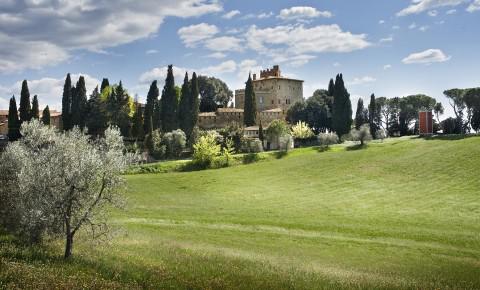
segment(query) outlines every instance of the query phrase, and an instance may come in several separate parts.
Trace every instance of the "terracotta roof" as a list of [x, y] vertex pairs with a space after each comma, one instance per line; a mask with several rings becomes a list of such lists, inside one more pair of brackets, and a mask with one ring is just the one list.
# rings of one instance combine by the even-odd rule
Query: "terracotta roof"
[[216, 110], [220, 113], [230, 112], [234, 112], [243, 113], [244, 111], [243, 109], [235, 108], [219, 108]]
[[216, 113], [214, 112], [202, 112], [204, 113], [199, 113], [199, 115], [197, 116], [202, 117], [215, 117], [216, 115]]
[[251, 126], [249, 127], [245, 127], [244, 130], [247, 131], [257, 131], [259, 130], [259, 126]]

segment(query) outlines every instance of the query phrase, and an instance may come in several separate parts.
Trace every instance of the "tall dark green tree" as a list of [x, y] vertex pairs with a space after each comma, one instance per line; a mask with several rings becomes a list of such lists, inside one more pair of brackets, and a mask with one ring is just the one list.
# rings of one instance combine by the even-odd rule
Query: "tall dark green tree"
[[107, 123], [107, 117], [105, 103], [101, 98], [101, 94], [97, 85], [91, 94], [89, 99], [87, 103], [86, 124], [89, 134], [95, 136], [102, 135], [106, 129]]
[[71, 118], [72, 126], [78, 126], [83, 129], [85, 127], [86, 121], [87, 104], [86, 87], [84, 76], [80, 76], [75, 88], [74, 93], [72, 96], [71, 114]]
[[181, 89], [181, 95], [178, 108], [178, 114], [179, 128], [184, 132], [188, 131], [191, 116], [190, 115], [191, 110], [190, 109], [190, 97], [191, 93], [188, 76], [188, 73], [185, 73], [184, 82]]
[[131, 127], [130, 116], [129, 96], [123, 85], [121, 80], [118, 85], [114, 86], [114, 87], [107, 101], [107, 106], [108, 118], [111, 125], [115, 125], [119, 127], [121, 132], [123, 136], [128, 137], [130, 134], [130, 125]]
[[[149, 119], [155, 120], [154, 113], [155, 108], [155, 104], [158, 102], [159, 92], [156, 79], [151, 83], [147, 96], [146, 104], [144, 110], [144, 120], [151, 120]], [[145, 122], [144, 123], [144, 133], [147, 134], [150, 130], [149, 125], [150, 127], [151, 123], [147, 121]]]
[[255, 93], [253, 87], [253, 83], [250, 73], [247, 81], [245, 89], [244, 112], [244, 122], [245, 126], [254, 126], [256, 123], [256, 100]]
[[105, 88], [110, 86], [108, 78], [103, 78], [100, 89], [100, 94], [102, 93]]
[[32, 103], [31, 115], [31, 119], [39, 119], [39, 106], [38, 99], [37, 95], [34, 95]]
[[260, 139], [263, 143], [264, 139], [264, 135], [262, 123], [260, 120], [259, 129], [259, 141]]
[[329, 96], [333, 96], [335, 88], [335, 84], [333, 79], [330, 79], [328, 87], [328, 94]]
[[20, 117], [20, 123], [24, 122], [25, 121], [30, 121], [31, 117], [31, 110], [30, 95], [28, 85], [26, 80], [25, 79], [22, 83], [21, 94], [19, 111]]
[[188, 126], [185, 133], [190, 143], [193, 141], [192, 135], [195, 127], [196, 127], [198, 121], [199, 109], [200, 105], [199, 94], [200, 96], [199, 89], [199, 85], [197, 76], [194, 71], [190, 84], [189, 104], [188, 108], [189, 114]]
[[357, 104], [357, 106], [355, 118], [355, 127], [358, 131], [362, 125], [368, 123], [368, 110], [364, 108], [364, 103], [362, 98], [359, 98]]
[[9, 106], [8, 121], [8, 137], [10, 141], [15, 141], [19, 139], [21, 137], [20, 132], [20, 122], [17, 109], [16, 101], [14, 95], [10, 100]]
[[72, 128], [71, 123], [71, 113], [72, 91], [72, 87], [70, 74], [67, 74], [64, 85], [62, 99], [62, 122], [63, 130], [69, 130]]
[[150, 125], [152, 125], [152, 130], [160, 129], [162, 128], [162, 124], [161, 107], [162, 103], [160, 99], [158, 100], [156, 100], [154, 104], [154, 109], [153, 113], [152, 122], [150, 122]]
[[47, 105], [42, 112], [42, 116], [41, 120], [44, 125], [48, 125], [49, 126], [51, 124], [50, 119], [50, 113], [49, 106]]
[[342, 74], [337, 75], [334, 87], [333, 100], [332, 126], [337, 135], [340, 137], [350, 132], [352, 123], [352, 110], [350, 98], [350, 95], [345, 87]]
[[371, 94], [368, 112], [369, 113], [368, 118], [370, 129], [371, 136], [376, 139], [376, 133], [380, 126], [380, 111], [377, 107], [375, 94]]
[[133, 138], [142, 140], [144, 137], [144, 127], [143, 114], [141, 106], [137, 99], [136, 101], [135, 99], [135, 112], [132, 118], [133, 119], [132, 130], [132, 136]]
[[169, 132], [174, 130], [178, 128], [178, 115], [177, 111], [178, 105], [175, 84], [173, 72], [173, 66], [169, 64], [165, 83], [164, 88], [162, 92], [161, 103], [161, 124], [163, 132]]

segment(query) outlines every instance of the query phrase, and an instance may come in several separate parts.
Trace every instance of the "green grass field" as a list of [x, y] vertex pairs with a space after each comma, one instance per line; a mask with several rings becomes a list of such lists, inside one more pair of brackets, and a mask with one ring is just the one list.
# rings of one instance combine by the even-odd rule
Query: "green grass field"
[[43, 288], [107, 288], [254, 289], [341, 289], [345, 288], [378, 289], [480, 289], [480, 136], [457, 140], [395, 138], [381, 143], [372, 143], [366, 149], [352, 150], [340, 145], [324, 153], [315, 148], [297, 149], [284, 158], [215, 170], [129, 175], [128, 207], [112, 213], [117, 232], [109, 244], [96, 244], [84, 236], [78, 239], [74, 249], [74, 259], [67, 262], [61, 261], [62, 245], [60, 241], [47, 248], [28, 249], [17, 247], [6, 241], [0, 242], [0, 288], [30, 287]]

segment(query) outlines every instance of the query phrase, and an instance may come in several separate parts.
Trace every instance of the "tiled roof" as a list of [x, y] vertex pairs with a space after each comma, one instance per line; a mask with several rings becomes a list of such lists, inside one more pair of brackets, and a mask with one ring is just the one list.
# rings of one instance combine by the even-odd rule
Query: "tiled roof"
[[243, 109], [235, 108], [219, 108], [216, 110], [220, 113], [230, 112], [234, 112], [243, 113], [244, 111]]
[[280, 112], [284, 111], [280, 108], [275, 108], [273, 109], [262, 111], [262, 113], [265, 112]]
[[216, 115], [216, 113], [214, 112], [202, 112], [204, 113], [199, 113], [199, 117], [215, 117]]

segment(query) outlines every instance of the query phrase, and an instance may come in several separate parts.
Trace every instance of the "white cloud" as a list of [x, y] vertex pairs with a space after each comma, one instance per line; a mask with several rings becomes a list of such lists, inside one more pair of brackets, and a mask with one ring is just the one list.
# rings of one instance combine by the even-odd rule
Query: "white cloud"
[[270, 18], [272, 15], [273, 17], [273, 12], [270, 12], [266, 13], [264, 12], [257, 15], [258, 20], [259, 19], [261, 19]]
[[159, 52], [158, 50], [154, 49], [149, 49], [151, 50], [147, 50], [146, 53], [147, 54], [155, 54]]
[[307, 28], [302, 25], [298, 26], [287, 25], [270, 28], [259, 29], [255, 25], [251, 26], [246, 35], [248, 46], [252, 49], [261, 52], [271, 52], [268, 47], [274, 46], [284, 51], [286, 47], [288, 53], [297, 55], [307, 53], [340, 52], [350, 52], [356, 50], [363, 49], [371, 45], [366, 39], [366, 34], [353, 34], [349, 32], [342, 31], [338, 25], [334, 24], [332, 25], [323, 25]]
[[408, 28], [411, 29], [415, 29], [417, 27], [416, 23], [411, 23], [413, 24], [410, 24]]
[[242, 39], [231, 36], [221, 36], [223, 37], [219, 37], [210, 39], [204, 43], [205, 47], [210, 50], [219, 52], [232, 51], [241, 51], [243, 50], [242, 45], [243, 40]]
[[255, 74], [256, 72], [257, 76], [262, 68], [259, 64], [258, 64], [256, 60], [250, 59], [246, 59], [242, 61], [241, 61], [239, 65], [238, 66], [238, 74], [237, 72], [238, 77], [242, 80], [247, 80], [249, 72], [250, 73]]
[[428, 15], [432, 17], [436, 17], [438, 15], [438, 11], [436, 10], [430, 10], [428, 13]]
[[428, 64], [447, 61], [451, 59], [451, 56], [448, 56], [443, 53], [444, 52], [439, 49], [429, 49], [424, 51], [416, 53], [413, 53], [408, 56], [401, 61], [405, 64]]
[[396, 25], [395, 25], [391, 27], [393, 28], [392, 29], [396, 30], [400, 29], [400, 26]]
[[380, 43], [393, 42], [394, 38], [393, 40], [393, 36], [388, 36], [390, 37], [383, 38], [379, 40]]
[[347, 85], [351, 85], [352, 86], [356, 85], [360, 85], [369, 83], [377, 81], [375, 80], [377, 79], [370, 76], [365, 76], [363, 77], [357, 77], [352, 80], [353, 81], [347, 82]]
[[476, 0], [470, 4], [467, 9], [467, 11], [472, 13], [473, 12], [480, 10], [480, 0]]
[[405, 16], [413, 14], [418, 14], [428, 10], [434, 9], [435, 8], [451, 6], [456, 6], [465, 2], [467, 0], [412, 0], [412, 4], [406, 8], [397, 13], [397, 16]]
[[[218, 1], [212, 0], [181, 0], [173, 1], [165, 0], [117, 1], [114, 6], [110, 0], [68, 0], [42, 1], [18, 0], [2, 11], [0, 19], [0, 31], [2, 47], [0, 51], [1, 67], [2, 72], [10, 72], [30, 68], [36, 68], [66, 60], [71, 49], [85, 49], [100, 52], [108, 48], [132, 42], [136, 40], [148, 37], [157, 32], [165, 17], [172, 16], [185, 18], [221, 11], [222, 7]], [[15, 53], [4, 52], [5, 43], [8, 43], [9, 51], [21, 51], [26, 54], [34, 54], [28, 50], [34, 50], [37, 54], [40, 48], [41, 61], [33, 62], [25, 61], [19, 62]], [[54, 53], [58, 58], [50, 57]]]
[[211, 58], [221, 59], [226, 57], [227, 55], [225, 53], [219, 52], [214, 52], [216, 53], [212, 53], [206, 56], [206, 57]]
[[454, 14], [458, 11], [455, 9], [451, 9], [445, 12], [447, 13], [445, 14], [450, 15]]
[[219, 29], [214, 25], [210, 25], [206, 23], [201, 23], [196, 25], [192, 25], [180, 28], [177, 32], [180, 38], [187, 47], [194, 47], [200, 42], [211, 38], [219, 32]]
[[[51, 78], [47, 77], [36, 80], [27, 80], [30, 93], [32, 98], [34, 95], [38, 95], [40, 108], [42, 109], [47, 105], [49, 105], [50, 109], [61, 110], [61, 100], [65, 78]], [[17, 100], [17, 106], [19, 103], [19, 97], [21, 89], [22, 81], [19, 81], [8, 87], [0, 87], [0, 100], [7, 101], [13, 95], [15, 95]], [[96, 86], [100, 84], [99, 80], [87, 74], [71, 74], [72, 83], [75, 85], [80, 75], [84, 75], [87, 92], [88, 96]], [[0, 108], [4, 108], [2, 105]]]
[[333, 16], [331, 12], [329, 11], [320, 11], [313, 7], [301, 6], [295, 6], [297, 7], [293, 7], [286, 9], [282, 9], [277, 17], [284, 20], [306, 19], [321, 17], [329, 18]]
[[385, 24], [385, 20], [379, 20], [379, 22], [377, 23], [381, 24]]
[[427, 25], [423, 25], [425, 26], [421, 26], [419, 29], [420, 31], [425, 32], [429, 29], [429, 26]]
[[342, 65], [338, 62], [337, 62], [333, 63], [334, 68], [335, 67], [338, 67]]
[[238, 10], [233, 10], [223, 15], [222, 18], [229, 19], [230, 19], [240, 14], [240, 11]]
[[386, 70], [393, 68], [391, 67], [393, 66], [389, 64], [385, 64], [387, 65], [384, 65], [383, 69]]
[[226, 73], [232, 73], [236, 71], [237, 67], [236, 63], [232, 60], [228, 60], [228, 61], [223, 62], [218, 65], [214, 66], [210, 66], [202, 69], [200, 70], [200, 74], [212, 75], [216, 75]]

